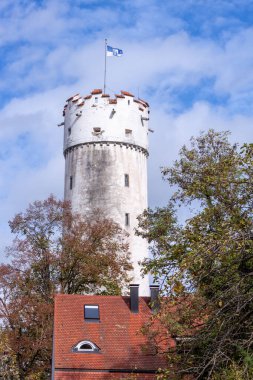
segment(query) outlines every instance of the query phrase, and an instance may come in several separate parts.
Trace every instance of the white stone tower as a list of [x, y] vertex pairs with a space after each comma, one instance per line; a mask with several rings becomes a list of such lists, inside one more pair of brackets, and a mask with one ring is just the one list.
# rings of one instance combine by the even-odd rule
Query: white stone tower
[[64, 126], [65, 185], [65, 199], [71, 201], [73, 210], [85, 215], [93, 209], [102, 209], [106, 217], [111, 218], [129, 233], [129, 244], [134, 269], [133, 274], [133, 282], [140, 285], [140, 295], [149, 296], [149, 277], [141, 278], [139, 262], [148, 256], [147, 242], [134, 234], [134, 229], [137, 225], [137, 218], [147, 206], [147, 170], [149, 103], [136, 98], [128, 92], [124, 91], [112, 98], [98, 89], [92, 91], [89, 96], [83, 97], [76, 95], [68, 99], [63, 112], [65, 117]]

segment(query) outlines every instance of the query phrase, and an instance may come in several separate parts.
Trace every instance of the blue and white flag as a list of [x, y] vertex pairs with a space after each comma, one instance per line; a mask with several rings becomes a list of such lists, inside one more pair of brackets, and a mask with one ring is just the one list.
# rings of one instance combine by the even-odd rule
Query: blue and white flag
[[107, 45], [107, 51], [106, 49], [107, 56], [116, 56], [118, 57], [123, 55], [123, 50], [117, 48], [113, 48], [113, 47]]

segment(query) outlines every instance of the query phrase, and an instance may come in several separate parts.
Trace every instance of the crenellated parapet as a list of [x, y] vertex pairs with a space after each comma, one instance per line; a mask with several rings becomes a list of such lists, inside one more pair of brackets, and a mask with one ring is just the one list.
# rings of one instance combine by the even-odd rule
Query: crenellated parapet
[[64, 122], [64, 154], [72, 147], [90, 143], [97, 144], [102, 144], [106, 143], [113, 144], [122, 144], [122, 146], [132, 149], [135, 147], [141, 150], [147, 155], [148, 153], [148, 138], [149, 104], [145, 101], [138, 98], [125, 90], [111, 98], [109, 94], [104, 94], [101, 89], [95, 89], [87, 96], [74, 95], [67, 100], [63, 110]]

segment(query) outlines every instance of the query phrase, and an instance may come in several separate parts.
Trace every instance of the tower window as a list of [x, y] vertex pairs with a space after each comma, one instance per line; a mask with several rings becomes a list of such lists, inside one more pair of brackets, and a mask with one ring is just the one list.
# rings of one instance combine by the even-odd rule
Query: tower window
[[128, 100], [128, 105], [130, 105], [130, 100]]
[[95, 97], [95, 103], [98, 103], [98, 97]]
[[73, 178], [74, 177], [70, 176], [70, 190], [72, 190], [73, 186]]
[[129, 176], [130, 175], [126, 174], [124, 176], [125, 183], [125, 187], [129, 187]]
[[130, 137], [132, 134], [132, 130], [128, 129], [125, 129], [125, 135], [126, 137]]
[[71, 128], [68, 128], [68, 136], [72, 135], [71, 134]]
[[126, 213], [125, 216], [125, 226], [129, 226], [130, 224], [130, 218], [129, 213]]
[[93, 128], [94, 133], [101, 133], [101, 128], [100, 128], [94, 127], [96, 128]]
[[99, 313], [99, 306], [97, 305], [84, 305], [84, 319], [87, 321], [99, 321], [100, 318]]

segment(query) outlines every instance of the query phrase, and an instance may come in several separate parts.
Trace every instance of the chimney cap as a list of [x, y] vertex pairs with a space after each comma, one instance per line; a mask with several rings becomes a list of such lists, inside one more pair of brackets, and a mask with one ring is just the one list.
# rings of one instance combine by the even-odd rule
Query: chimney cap
[[150, 288], [159, 289], [160, 286], [155, 284], [153, 284], [149, 286]]

